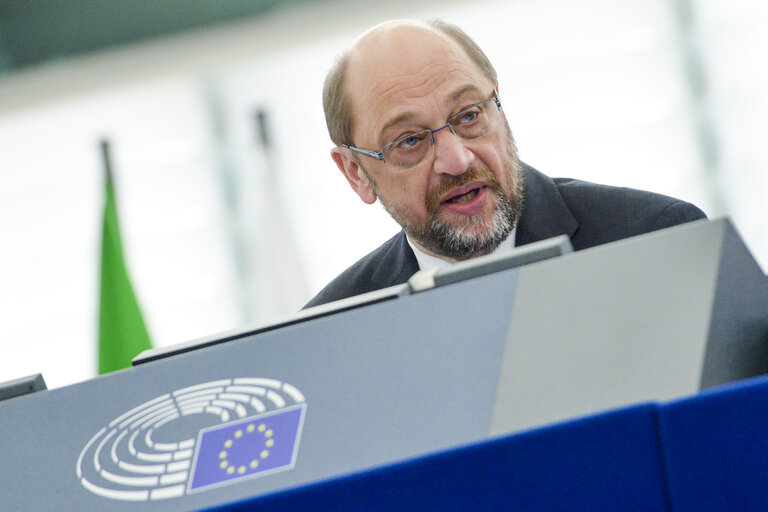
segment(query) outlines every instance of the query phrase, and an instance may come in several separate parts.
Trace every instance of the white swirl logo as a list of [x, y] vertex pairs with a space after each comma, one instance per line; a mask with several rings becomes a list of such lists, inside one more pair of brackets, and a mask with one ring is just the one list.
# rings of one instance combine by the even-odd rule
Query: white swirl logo
[[181, 389], [146, 402], [116, 418], [91, 438], [78, 457], [76, 468], [77, 477], [85, 488], [94, 494], [118, 500], [141, 501], [180, 497], [187, 493], [290, 469], [294, 467], [307, 402], [302, 393], [292, 385], [271, 379], [257, 378], [236, 378], [214, 381]]

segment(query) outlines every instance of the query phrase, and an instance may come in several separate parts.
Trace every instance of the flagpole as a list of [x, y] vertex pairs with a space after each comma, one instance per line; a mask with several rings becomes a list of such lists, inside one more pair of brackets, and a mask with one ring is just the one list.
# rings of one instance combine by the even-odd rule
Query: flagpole
[[108, 183], [113, 183], [113, 176], [111, 164], [110, 146], [108, 139], [101, 139], [99, 143], [105, 177]]

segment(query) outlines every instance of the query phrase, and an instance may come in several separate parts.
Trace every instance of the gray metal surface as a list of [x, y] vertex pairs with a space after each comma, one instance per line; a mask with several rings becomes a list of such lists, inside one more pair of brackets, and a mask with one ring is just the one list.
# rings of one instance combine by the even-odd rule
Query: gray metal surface
[[704, 388], [746, 377], [765, 373], [768, 366], [768, 280], [744, 244], [733, 225], [723, 222], [721, 234], [722, 239], [716, 285], [711, 317], [708, 341], [701, 378], [701, 387]]
[[768, 283], [727, 219], [700, 221], [575, 253], [566, 259], [542, 262], [521, 269], [507, 346], [503, 358], [492, 432], [498, 434], [526, 429], [597, 411], [649, 400], [666, 400], [692, 394], [702, 388], [768, 372], [765, 341], [768, 334]]

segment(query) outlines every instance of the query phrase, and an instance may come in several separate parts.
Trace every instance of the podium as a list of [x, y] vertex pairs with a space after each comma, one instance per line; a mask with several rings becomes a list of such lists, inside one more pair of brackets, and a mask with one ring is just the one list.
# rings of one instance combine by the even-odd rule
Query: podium
[[[200, 510], [209, 507], [307, 507], [318, 497], [337, 497], [339, 510], [368, 495], [372, 510], [409, 493], [392, 495], [391, 486], [420, 482], [434, 509], [458, 503], [456, 494], [483, 504], [484, 482], [515, 488], [519, 506], [530, 506], [556, 488], [547, 510], [589, 510], [588, 495], [603, 504], [620, 489], [627, 505], [669, 504], [669, 467], [683, 467], [700, 452], [689, 442], [673, 453], [658, 432], [678, 432], [687, 415], [666, 414], [682, 400], [698, 400], [700, 390], [763, 374], [768, 368], [768, 283], [728, 220], [701, 221], [590, 249], [424, 289], [407, 284], [301, 312], [283, 322], [140, 355], [135, 367], [71, 386], [0, 402], [0, 480], [3, 490], [1, 510]], [[718, 425], [710, 436], [738, 434], [740, 423], [725, 412], [712, 419], [700, 412], [700, 422]], [[548, 471], [519, 471], [522, 461], [533, 467], [541, 460], [549, 460]], [[449, 487], [429, 478], [440, 468]], [[497, 479], [511, 474], [522, 487]]]

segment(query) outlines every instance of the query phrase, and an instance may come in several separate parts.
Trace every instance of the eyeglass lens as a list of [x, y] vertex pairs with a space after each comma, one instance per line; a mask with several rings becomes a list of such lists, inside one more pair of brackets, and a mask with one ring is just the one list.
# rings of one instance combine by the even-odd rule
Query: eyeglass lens
[[383, 151], [384, 161], [396, 168], [409, 169], [418, 165], [431, 156], [434, 149], [433, 133], [450, 126], [451, 131], [463, 142], [469, 142], [480, 138], [488, 134], [496, 125], [500, 114], [493, 98], [467, 108], [450, 117], [447, 124], [435, 131], [427, 130], [408, 134], [399, 138]]

